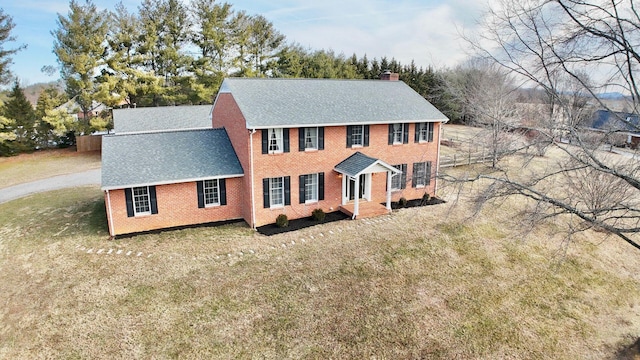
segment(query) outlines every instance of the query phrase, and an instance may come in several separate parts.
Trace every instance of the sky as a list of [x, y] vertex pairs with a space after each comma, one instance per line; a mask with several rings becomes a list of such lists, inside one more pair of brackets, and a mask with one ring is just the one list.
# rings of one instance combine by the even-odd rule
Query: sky
[[[359, 58], [366, 54], [369, 59], [385, 57], [393, 58], [407, 65], [413, 59], [418, 66], [436, 68], [451, 67], [467, 58], [464, 42], [460, 37], [461, 32], [473, 33], [477, 26], [477, 22], [485, 8], [485, 2], [472, 0], [226, 0], [235, 11], [245, 10], [249, 15], [261, 14], [274, 24], [275, 28], [285, 36], [288, 43], [296, 43], [314, 50], [325, 49], [351, 56], [354, 52]], [[56, 58], [52, 51], [53, 41], [51, 31], [57, 28], [57, 14], [67, 15], [69, 2], [62, 0], [17, 0], [0, 6], [4, 12], [12, 17], [15, 24], [12, 34], [16, 37], [15, 43], [8, 43], [7, 49], [26, 43], [27, 48], [14, 55], [11, 70], [24, 86], [40, 82], [56, 81], [59, 77], [59, 73], [48, 75], [40, 71], [44, 65], [57, 66]], [[100, 9], [114, 10], [117, 0], [93, 0]], [[121, 0], [131, 12], [136, 12], [142, 0]]]

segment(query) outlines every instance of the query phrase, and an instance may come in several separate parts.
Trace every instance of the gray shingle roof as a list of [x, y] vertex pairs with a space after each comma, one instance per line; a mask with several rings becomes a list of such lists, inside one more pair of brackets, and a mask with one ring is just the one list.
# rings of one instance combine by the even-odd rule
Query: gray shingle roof
[[208, 128], [212, 127], [211, 113], [212, 105], [194, 105], [190, 106], [175, 106], [153, 107], [126, 109], [113, 109], [114, 127], [115, 134], [146, 132], [151, 132]]
[[339, 172], [346, 175], [353, 177], [360, 174], [366, 170], [374, 165], [379, 165], [395, 172], [401, 172], [382, 161], [378, 159], [370, 157], [361, 153], [362, 152], [356, 152], [335, 166], [334, 169]]
[[102, 189], [106, 190], [145, 185], [154, 185], [202, 180], [217, 177], [224, 177], [241, 176], [243, 171], [225, 129], [200, 130], [167, 132], [104, 136], [102, 147]]
[[344, 125], [351, 124], [371, 124], [401, 122], [425, 122], [448, 121], [445, 115], [407, 85], [399, 81], [362, 80], [306, 79], [268, 79], [226, 78], [223, 83], [220, 92], [232, 94], [247, 122], [247, 128]]

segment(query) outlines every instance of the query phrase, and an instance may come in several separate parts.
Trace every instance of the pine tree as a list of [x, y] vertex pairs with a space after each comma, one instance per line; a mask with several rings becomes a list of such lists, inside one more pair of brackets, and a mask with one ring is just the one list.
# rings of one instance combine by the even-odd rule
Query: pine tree
[[96, 77], [98, 72], [105, 64], [104, 56], [106, 47], [106, 38], [109, 13], [105, 11], [98, 11], [96, 5], [90, 0], [81, 5], [75, 0], [71, 0], [69, 13], [66, 17], [58, 13], [58, 28], [51, 33], [55, 37], [54, 46], [54, 52], [57, 56], [61, 69], [61, 75], [66, 84], [67, 94], [79, 105], [84, 116], [84, 121], [88, 123], [89, 116], [96, 98], [96, 93], [101, 89]]
[[9, 66], [12, 62], [11, 56], [20, 50], [26, 47], [25, 44], [14, 49], [6, 49], [4, 44], [15, 40], [15, 37], [10, 34], [15, 25], [12, 20], [12, 17], [5, 13], [1, 7], [0, 9], [0, 84], [7, 84], [11, 79], [11, 74], [9, 70]]
[[7, 144], [13, 153], [25, 152], [34, 150], [36, 142], [35, 135], [35, 113], [33, 107], [26, 98], [22, 89], [19, 85], [19, 82], [16, 80], [13, 87], [10, 92], [8, 101], [3, 105], [1, 113], [4, 118], [13, 120], [13, 131], [15, 135], [15, 139], [11, 141]]

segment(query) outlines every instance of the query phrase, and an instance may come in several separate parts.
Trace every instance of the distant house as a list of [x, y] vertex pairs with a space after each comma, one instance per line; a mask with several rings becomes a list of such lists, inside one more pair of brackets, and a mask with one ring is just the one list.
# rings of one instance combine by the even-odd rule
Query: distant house
[[638, 114], [623, 112], [615, 112], [607, 110], [597, 110], [594, 114], [590, 128], [597, 131], [614, 132], [620, 132], [626, 135], [627, 139], [626, 142], [627, 146], [636, 149], [640, 143], [640, 119]]
[[243, 218], [253, 228], [274, 222], [278, 215], [286, 214], [289, 219], [308, 217], [317, 207], [327, 212], [340, 210], [358, 219], [363, 206], [378, 208], [381, 214], [389, 212], [391, 203], [403, 197], [409, 200], [435, 194], [441, 124], [449, 120], [425, 99], [395, 77], [388, 77], [389, 81], [373, 80], [275, 79], [225, 79], [213, 106], [147, 108], [114, 110], [114, 135], [103, 137], [102, 181], [111, 236], [157, 229]]

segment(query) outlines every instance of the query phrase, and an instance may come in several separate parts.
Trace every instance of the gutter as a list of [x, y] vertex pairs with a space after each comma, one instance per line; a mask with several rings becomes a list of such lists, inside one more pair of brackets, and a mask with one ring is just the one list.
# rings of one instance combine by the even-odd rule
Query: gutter
[[253, 230], [256, 230], [256, 223], [255, 219], [256, 215], [255, 198], [255, 186], [254, 171], [253, 148], [253, 136], [256, 132], [256, 129], [251, 129], [249, 134], [250, 140], [250, 170], [251, 192], [251, 226]]
[[434, 196], [438, 195], [437, 194], [438, 186], [438, 182], [437, 180], [439, 175], [440, 155], [441, 144], [441, 140], [443, 133], [443, 128], [444, 122], [441, 122], [439, 128], [438, 140], [437, 147], [436, 171], [436, 172], [434, 180]]
[[110, 234], [113, 238], [114, 234], [114, 228], [112, 211], [111, 204], [110, 195], [109, 190], [106, 190], [107, 198], [107, 204], [109, 215], [109, 230]]

